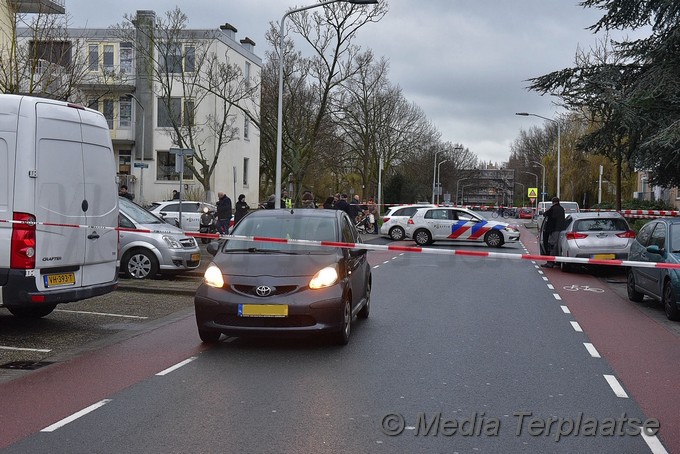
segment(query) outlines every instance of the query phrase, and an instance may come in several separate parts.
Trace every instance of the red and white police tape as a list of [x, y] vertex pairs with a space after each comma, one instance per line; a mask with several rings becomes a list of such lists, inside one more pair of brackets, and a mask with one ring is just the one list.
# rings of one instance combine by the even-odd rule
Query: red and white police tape
[[[188, 236], [200, 238], [242, 240], [242, 241], [302, 245], [318, 247], [327, 247], [353, 249], [360, 248], [375, 251], [401, 252], [485, 258], [491, 258], [515, 260], [541, 260], [562, 263], [592, 265], [619, 266], [651, 268], [680, 269], [680, 264], [629, 261], [625, 260], [608, 260], [585, 258], [578, 258], [532, 254], [521, 254], [494, 252], [427, 248], [415, 246], [379, 245], [364, 243], [352, 243], [267, 237], [209, 234], [194, 232], [183, 232]], [[6, 220], [0, 220], [0, 223], [10, 223], [75, 228], [93, 228], [129, 232], [174, 234], [176, 232], [144, 229], [132, 229], [119, 227], [93, 226], [39, 222], [33, 222]]]

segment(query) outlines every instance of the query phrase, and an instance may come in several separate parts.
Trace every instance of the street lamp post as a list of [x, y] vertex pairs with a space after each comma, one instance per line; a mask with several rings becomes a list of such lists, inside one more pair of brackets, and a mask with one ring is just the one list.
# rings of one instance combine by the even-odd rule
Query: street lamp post
[[560, 181], [561, 159], [561, 151], [560, 147], [561, 143], [561, 131], [560, 122], [554, 119], [549, 118], [539, 115], [531, 113], [524, 112], [520, 112], [515, 115], [524, 116], [534, 116], [555, 123], [557, 126], [557, 135], [558, 133], [557, 142], [557, 173], [556, 194], [559, 199], [560, 197]]
[[536, 161], [530, 161], [530, 163], [533, 163], [538, 165], [542, 167], [542, 200], [540, 201], [544, 202], [545, 200], [545, 173], [546, 169], [544, 165]]
[[462, 178], [458, 180], [456, 187], [456, 202], [458, 206], [458, 190], [460, 181], [467, 180], [467, 179], [472, 179], [470, 178], [465, 177], [467, 178]]
[[281, 189], [282, 167], [282, 124], [283, 102], [283, 88], [284, 30], [284, 21], [290, 14], [328, 5], [333, 3], [342, 2], [361, 5], [366, 4], [377, 4], [378, 0], [330, 0], [324, 2], [295, 9], [290, 10], [283, 15], [280, 22], [279, 49], [280, 53], [279, 58], [278, 91], [277, 130], [276, 163], [275, 188], [275, 208], [281, 208]]
[[443, 150], [439, 150], [435, 151], [433, 167], [433, 174], [432, 195], [432, 204], [435, 204], [435, 193], [436, 181], [437, 161], [437, 156], [439, 153], [445, 151]]
[[[524, 203], [523, 203], [525, 191], [525, 185], [519, 182], [513, 182], [517, 185], [518, 185], [522, 186], [523, 190], [522, 188], [520, 203], [521, 206], [524, 207]], [[514, 187], [513, 190], [514, 192]], [[514, 196], [513, 199], [514, 201]]]
[[464, 204], [464, 189], [467, 187], [471, 187], [476, 185], [474, 184], [467, 184], [469, 185], [464, 185], [461, 190], [461, 206], [465, 205]]
[[445, 163], [446, 162], [450, 160], [446, 159], [440, 162], [437, 166], [437, 194], [436, 192], [437, 198], [437, 204], [441, 203], [440, 202], [441, 183], [440, 180], [440, 170], [441, 164]]

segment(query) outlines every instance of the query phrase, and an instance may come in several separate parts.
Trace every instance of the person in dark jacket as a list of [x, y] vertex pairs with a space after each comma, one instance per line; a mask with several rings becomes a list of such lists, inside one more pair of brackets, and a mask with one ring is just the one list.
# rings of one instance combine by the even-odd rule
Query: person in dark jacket
[[[560, 231], [564, 229], [565, 213], [564, 209], [560, 204], [559, 197], [554, 197], [552, 200], [552, 205], [544, 214], [545, 221], [544, 222], [543, 235], [542, 239], [545, 253], [551, 255], [556, 255], [557, 237]], [[556, 264], [550, 261], [540, 266], [547, 268], [553, 268]]]
[[230, 198], [225, 194], [221, 192], [218, 192], [218, 200], [216, 204], [217, 210], [217, 229], [220, 234], [227, 234], [232, 214], [232, 203]]
[[336, 209], [345, 211], [350, 217], [350, 220], [351, 218], [353, 223], [355, 221], [354, 220], [351, 215], [352, 210], [351, 209], [350, 205], [347, 201], [347, 195], [343, 193], [340, 197], [339, 201], [335, 204], [334, 208]]
[[250, 209], [249, 205], [245, 201], [245, 195], [241, 193], [238, 197], [238, 200], [235, 205], [234, 220], [234, 224], [238, 223], [241, 218], [247, 214], [249, 209]]
[[329, 196], [324, 202], [323, 204], [323, 208], [326, 209], [333, 209], [335, 204], [335, 199], [333, 196]]

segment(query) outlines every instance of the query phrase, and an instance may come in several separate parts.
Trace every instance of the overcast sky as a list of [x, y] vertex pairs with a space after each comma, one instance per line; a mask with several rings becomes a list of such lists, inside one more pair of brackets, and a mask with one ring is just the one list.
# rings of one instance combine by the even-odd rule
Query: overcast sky
[[[464, 144], [482, 160], [500, 162], [509, 160], [509, 146], [521, 130], [545, 123], [541, 118], [514, 116], [515, 112], [530, 112], [552, 119], [561, 112], [553, 103], [554, 99], [527, 91], [526, 79], [571, 66], [578, 46], [587, 49], [595, 45], [598, 37], [586, 29], [601, 17], [601, 11], [579, 7], [577, 0], [388, 0], [389, 10], [381, 22], [367, 25], [359, 31], [356, 43], [390, 60], [390, 82], [401, 87], [406, 98], [419, 106], [442, 134], [442, 140]], [[263, 58], [268, 46], [264, 36], [271, 22], [279, 22], [287, 9], [314, 4], [315, 0], [302, 1], [272, 0], [217, 1], [213, 0], [118, 0], [111, 2], [87, 0], [64, 0], [73, 27], [104, 28], [122, 21], [123, 14], [143, 9], [156, 11], [159, 15], [178, 6], [189, 17], [189, 28], [216, 28], [227, 21], [238, 29], [237, 40], [248, 37], [256, 42], [255, 53]]]

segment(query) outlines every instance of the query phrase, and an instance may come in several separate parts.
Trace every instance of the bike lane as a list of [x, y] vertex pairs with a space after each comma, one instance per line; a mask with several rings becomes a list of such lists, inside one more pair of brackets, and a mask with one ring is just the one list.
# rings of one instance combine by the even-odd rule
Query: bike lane
[[[680, 452], [680, 395], [677, 390], [680, 377], [680, 338], [675, 334], [640, 310], [636, 304], [621, 296], [607, 283], [595, 277], [587, 271], [563, 272], [558, 268], [548, 269], [540, 268], [562, 300], [555, 303], [566, 307], [595, 348], [613, 369], [629, 397], [634, 398], [648, 418], [656, 418], [661, 422], [658, 436], [669, 452]], [[523, 234], [522, 241], [530, 253], [538, 253], [536, 234], [527, 229]]]

